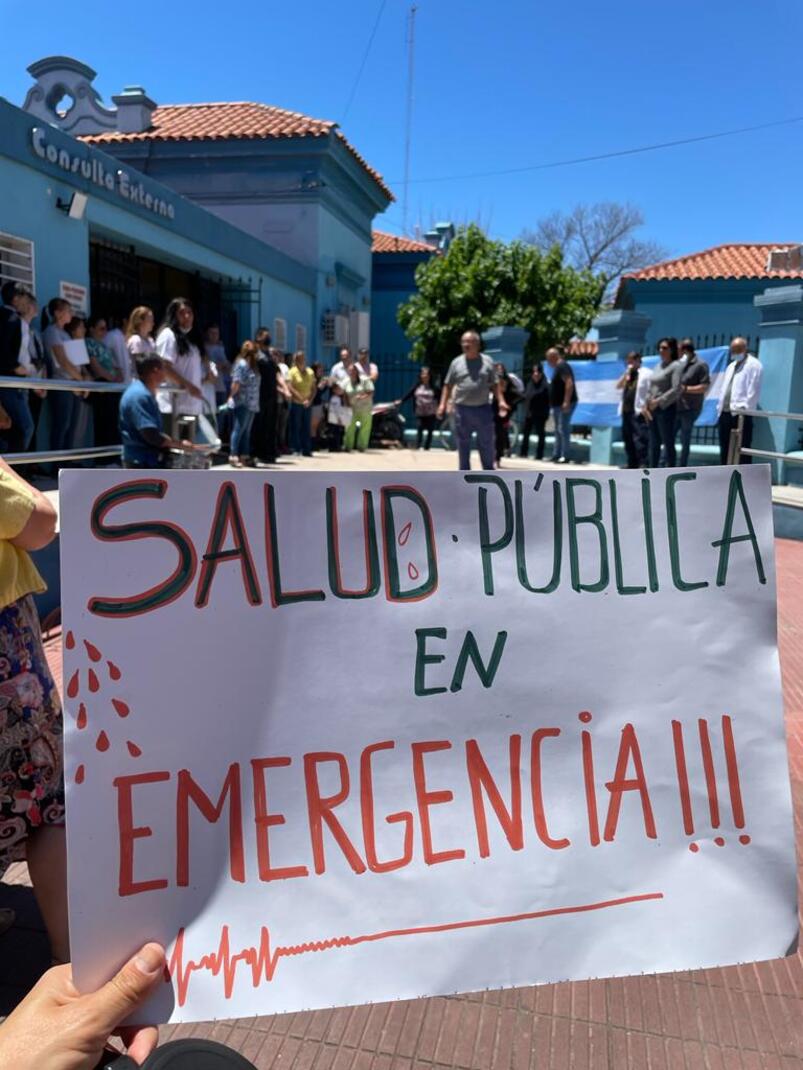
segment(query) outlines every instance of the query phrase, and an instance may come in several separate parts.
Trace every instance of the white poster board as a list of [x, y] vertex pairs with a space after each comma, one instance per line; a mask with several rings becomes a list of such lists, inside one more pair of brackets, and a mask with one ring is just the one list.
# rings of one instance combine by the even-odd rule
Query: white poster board
[[572, 979], [713, 966], [784, 955], [797, 935], [795, 857], [776, 639], [775, 576], [768, 468], [566, 474], [363, 474], [65, 471], [60, 476], [71, 942], [78, 985], [96, 986], [147, 938], [166, 943], [171, 974], [142, 1018], [175, 1021], [239, 1016]]
[[84, 285], [62, 280], [59, 284], [59, 298], [69, 301], [74, 311], [88, 314], [88, 288]]
[[71, 339], [62, 343], [66, 355], [73, 365], [79, 366], [89, 365], [89, 356], [85, 340], [82, 337], [77, 339]]

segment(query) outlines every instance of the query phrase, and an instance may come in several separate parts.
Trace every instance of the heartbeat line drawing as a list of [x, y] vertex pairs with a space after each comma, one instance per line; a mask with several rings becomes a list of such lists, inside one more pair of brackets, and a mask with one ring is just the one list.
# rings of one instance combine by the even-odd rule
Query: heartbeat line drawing
[[390, 930], [353, 936], [345, 935], [293, 945], [272, 947], [268, 927], [261, 927], [259, 945], [246, 947], [232, 954], [228, 925], [223, 925], [217, 949], [194, 960], [184, 958], [185, 929], [180, 929], [166, 969], [167, 978], [175, 983], [178, 1006], [185, 1006], [192, 977], [196, 972], [207, 971], [214, 977], [222, 975], [225, 999], [232, 998], [238, 967], [241, 963], [250, 968], [253, 987], [273, 981], [281, 959], [399, 938], [502, 925], [572, 914], [584, 913], [663, 899], [663, 892], [653, 892], [593, 903], [560, 907], [531, 912]]

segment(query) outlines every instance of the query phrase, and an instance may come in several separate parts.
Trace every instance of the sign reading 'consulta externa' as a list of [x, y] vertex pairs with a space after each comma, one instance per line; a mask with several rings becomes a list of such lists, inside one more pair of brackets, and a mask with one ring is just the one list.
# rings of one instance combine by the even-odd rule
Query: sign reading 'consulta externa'
[[134, 177], [124, 169], [109, 170], [98, 156], [75, 153], [64, 147], [58, 147], [47, 139], [47, 131], [39, 126], [31, 129], [31, 142], [33, 151], [38, 157], [58, 166], [67, 173], [80, 176], [97, 186], [118, 195], [131, 204], [139, 205], [161, 217], [173, 220], [175, 216], [175, 207], [171, 202], [148, 191], [140, 179]]

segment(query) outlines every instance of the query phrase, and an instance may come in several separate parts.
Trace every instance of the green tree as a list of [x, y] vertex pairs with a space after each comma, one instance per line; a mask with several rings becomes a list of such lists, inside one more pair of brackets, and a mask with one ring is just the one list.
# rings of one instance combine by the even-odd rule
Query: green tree
[[520, 241], [507, 243], [489, 238], [477, 225], [462, 227], [444, 255], [434, 257], [418, 268], [416, 275], [417, 292], [398, 310], [398, 321], [413, 343], [412, 358], [442, 370], [460, 350], [460, 337], [466, 329], [483, 330], [493, 325], [519, 326], [529, 332], [526, 354], [531, 359], [541, 357], [548, 346], [569, 341], [573, 336], [586, 334], [603, 294], [600, 282], [591, 272], [567, 266], [558, 247], [544, 251]]

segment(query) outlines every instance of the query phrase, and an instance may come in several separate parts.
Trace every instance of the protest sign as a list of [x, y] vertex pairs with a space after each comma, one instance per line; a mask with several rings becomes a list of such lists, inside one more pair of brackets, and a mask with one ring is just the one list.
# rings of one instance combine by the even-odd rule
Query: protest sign
[[712, 966], [784, 955], [796, 939], [795, 860], [776, 639], [773, 540], [768, 468], [681, 471], [495, 474], [241, 473], [66, 471], [60, 477], [71, 941], [78, 985], [95, 986], [147, 938], [166, 943], [170, 973], [142, 1017], [176, 1021], [228, 1017], [571, 979]]

